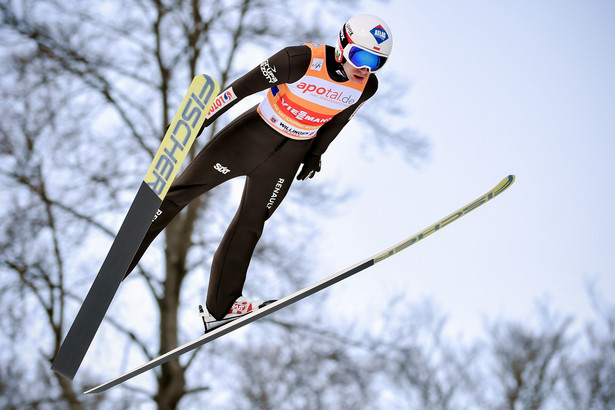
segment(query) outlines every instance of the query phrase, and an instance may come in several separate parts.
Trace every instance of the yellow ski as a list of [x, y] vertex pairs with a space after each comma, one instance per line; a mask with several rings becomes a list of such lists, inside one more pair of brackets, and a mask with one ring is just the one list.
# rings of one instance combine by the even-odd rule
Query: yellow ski
[[217, 81], [207, 75], [199, 75], [194, 78], [175, 116], [168, 129], [145, 177], [106, 257], [84, 301], [51, 366], [52, 370], [68, 378], [73, 379], [90, 345], [135, 254], [170, 186], [173, 181], [205, 120], [212, 104], [220, 89]]

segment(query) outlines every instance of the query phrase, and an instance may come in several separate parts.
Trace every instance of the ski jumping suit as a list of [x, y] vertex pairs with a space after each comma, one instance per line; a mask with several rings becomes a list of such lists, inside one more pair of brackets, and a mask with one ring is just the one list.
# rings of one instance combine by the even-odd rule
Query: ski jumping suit
[[333, 47], [315, 44], [286, 47], [234, 82], [216, 98], [205, 123], [205, 127], [243, 98], [270, 88], [262, 104], [247, 111], [232, 121], [212, 138], [171, 186], [128, 271], [132, 271], [153, 240], [189, 202], [218, 185], [238, 176], [247, 176], [240, 205], [213, 258], [206, 304], [208, 311], [217, 319], [224, 317], [236, 299], [241, 296], [249, 263], [266, 221], [275, 211], [287, 193], [302, 161], [307, 164], [309, 158], [318, 160], [363, 102], [376, 93], [378, 81], [373, 73], [361, 84], [351, 82], [346, 77], [341, 65], [335, 61]]

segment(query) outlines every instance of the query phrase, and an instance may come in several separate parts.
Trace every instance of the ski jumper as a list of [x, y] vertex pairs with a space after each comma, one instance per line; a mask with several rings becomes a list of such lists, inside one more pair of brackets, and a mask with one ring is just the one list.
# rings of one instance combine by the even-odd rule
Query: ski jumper
[[246, 96], [269, 89], [261, 104], [250, 109], [232, 121], [212, 138], [171, 186], [128, 271], [132, 271], [152, 241], [189, 202], [218, 185], [238, 176], [246, 176], [245, 186], [238, 210], [226, 231], [214, 255], [210, 275], [206, 305], [209, 312], [217, 319], [222, 319], [236, 299], [241, 296], [250, 260], [265, 224], [283, 200], [304, 158], [310, 155], [321, 156], [359, 107], [376, 92], [378, 83], [374, 73], [361, 84], [348, 81], [340, 64], [335, 62], [333, 47], [315, 44], [307, 44], [283, 49], [234, 82], [216, 98], [205, 123], [204, 128]]

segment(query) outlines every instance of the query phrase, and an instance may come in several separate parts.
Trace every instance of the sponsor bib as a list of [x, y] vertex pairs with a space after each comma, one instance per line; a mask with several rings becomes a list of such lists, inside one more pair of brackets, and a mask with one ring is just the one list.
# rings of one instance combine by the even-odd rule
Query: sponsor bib
[[271, 88], [258, 108], [258, 112], [267, 123], [277, 131], [290, 138], [297, 139], [307, 139], [314, 138], [319, 128], [330, 120], [337, 114], [357, 102], [362, 93], [367, 81], [361, 84], [348, 81], [343, 83], [336, 82], [329, 77], [325, 64], [325, 45], [313, 44], [305, 44], [310, 47], [312, 54], [309, 68], [304, 76], [295, 83], [277, 85]]

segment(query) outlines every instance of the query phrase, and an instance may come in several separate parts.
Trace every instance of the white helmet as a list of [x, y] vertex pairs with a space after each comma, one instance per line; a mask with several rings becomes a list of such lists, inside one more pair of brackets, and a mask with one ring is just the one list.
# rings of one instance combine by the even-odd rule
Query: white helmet
[[392, 36], [387, 24], [381, 19], [373, 15], [365, 14], [353, 17], [346, 22], [340, 31], [335, 52], [336, 61], [340, 63], [347, 61], [357, 68], [368, 67], [371, 71], [375, 71], [382, 67], [390, 55], [392, 48]]

